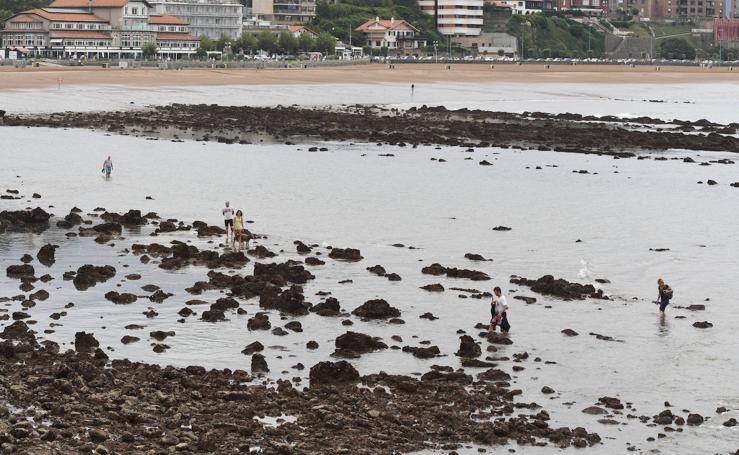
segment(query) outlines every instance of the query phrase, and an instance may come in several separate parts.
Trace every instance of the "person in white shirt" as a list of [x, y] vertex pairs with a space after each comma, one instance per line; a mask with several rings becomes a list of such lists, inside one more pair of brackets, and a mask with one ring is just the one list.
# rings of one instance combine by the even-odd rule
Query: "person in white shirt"
[[225, 206], [222, 210], [227, 237], [228, 240], [229, 236], [233, 237], [233, 222], [234, 210], [230, 206], [230, 202], [226, 200]]
[[501, 287], [495, 287], [493, 291], [494, 295], [491, 304], [491, 315], [492, 317], [490, 325], [489, 332], [495, 332], [496, 326], [500, 326], [501, 332], [506, 333], [510, 330], [510, 325], [507, 318], [507, 311], [508, 307], [506, 298], [502, 293]]

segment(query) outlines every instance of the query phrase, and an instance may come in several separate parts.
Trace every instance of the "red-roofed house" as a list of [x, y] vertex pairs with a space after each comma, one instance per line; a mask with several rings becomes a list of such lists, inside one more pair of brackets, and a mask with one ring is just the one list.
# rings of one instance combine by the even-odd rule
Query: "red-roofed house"
[[305, 26], [301, 25], [289, 25], [287, 30], [297, 38], [306, 33], [312, 37], [312, 38], [316, 38], [319, 34]]
[[425, 46], [425, 40], [415, 37], [418, 31], [415, 27], [404, 20], [392, 18], [388, 20], [376, 18], [374, 20], [370, 20], [355, 29], [357, 31], [365, 34], [369, 46], [374, 49], [387, 48], [390, 52], [394, 52], [402, 54], [409, 54], [421, 47]]

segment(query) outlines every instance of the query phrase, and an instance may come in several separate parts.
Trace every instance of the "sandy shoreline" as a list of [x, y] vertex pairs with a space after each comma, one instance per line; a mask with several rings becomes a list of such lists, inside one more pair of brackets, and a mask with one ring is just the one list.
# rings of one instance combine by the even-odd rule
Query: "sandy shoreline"
[[51, 67], [16, 69], [12, 67], [0, 67], [0, 90], [33, 89], [59, 85], [60, 80], [63, 85], [122, 85], [136, 87], [179, 86], [256, 85], [343, 83], [374, 83], [467, 82], [493, 82], [498, 81], [532, 83], [675, 83], [739, 81], [739, 71], [731, 71], [727, 68], [661, 67], [659, 71], [653, 66], [631, 68], [625, 65], [582, 65], [578, 66], [554, 65], [548, 70], [543, 65], [496, 65], [493, 69], [488, 65], [453, 65], [450, 71], [444, 65], [425, 64], [399, 65], [393, 70], [389, 70], [386, 65], [373, 64], [355, 66], [300, 69], [188, 69], [179, 71], [171, 70], [145, 69], [124, 70], [93, 67]]

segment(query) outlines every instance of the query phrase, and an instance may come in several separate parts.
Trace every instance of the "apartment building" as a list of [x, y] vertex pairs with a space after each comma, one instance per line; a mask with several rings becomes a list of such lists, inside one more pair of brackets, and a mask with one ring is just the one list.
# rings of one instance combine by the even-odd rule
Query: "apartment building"
[[154, 42], [160, 55], [175, 58], [194, 54], [200, 42], [189, 33], [188, 24], [180, 18], [155, 14], [148, 3], [141, 1], [115, 0], [55, 0], [49, 7], [32, 9], [16, 14], [6, 21], [6, 29], [0, 30], [0, 46], [7, 48], [20, 48], [37, 55], [57, 57], [139, 58], [142, 53], [142, 46]]
[[439, 33], [449, 37], [454, 37], [477, 36], [481, 33], [483, 24], [483, 10], [484, 0], [418, 0], [418, 3], [422, 10], [434, 18], [436, 28]]
[[223, 34], [235, 39], [240, 36], [245, 7], [237, 0], [151, 0], [151, 4], [159, 14], [179, 17], [189, 24], [191, 34], [197, 38], [204, 36], [216, 40]]
[[252, 14], [278, 25], [306, 24], [312, 21], [316, 14], [316, 0], [252, 0]]
[[688, 22], [715, 18], [720, 19], [725, 17], [726, 4], [724, 0], [634, 0], [633, 6], [638, 9], [641, 17], [656, 21], [664, 20], [682, 22]]

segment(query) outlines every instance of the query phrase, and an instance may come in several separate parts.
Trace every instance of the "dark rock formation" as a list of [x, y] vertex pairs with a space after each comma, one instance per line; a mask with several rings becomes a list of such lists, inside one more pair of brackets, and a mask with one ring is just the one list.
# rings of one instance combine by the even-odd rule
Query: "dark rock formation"
[[363, 318], [374, 319], [385, 319], [399, 317], [401, 313], [398, 309], [391, 306], [383, 299], [376, 299], [367, 301], [359, 307], [352, 311], [352, 314]]

